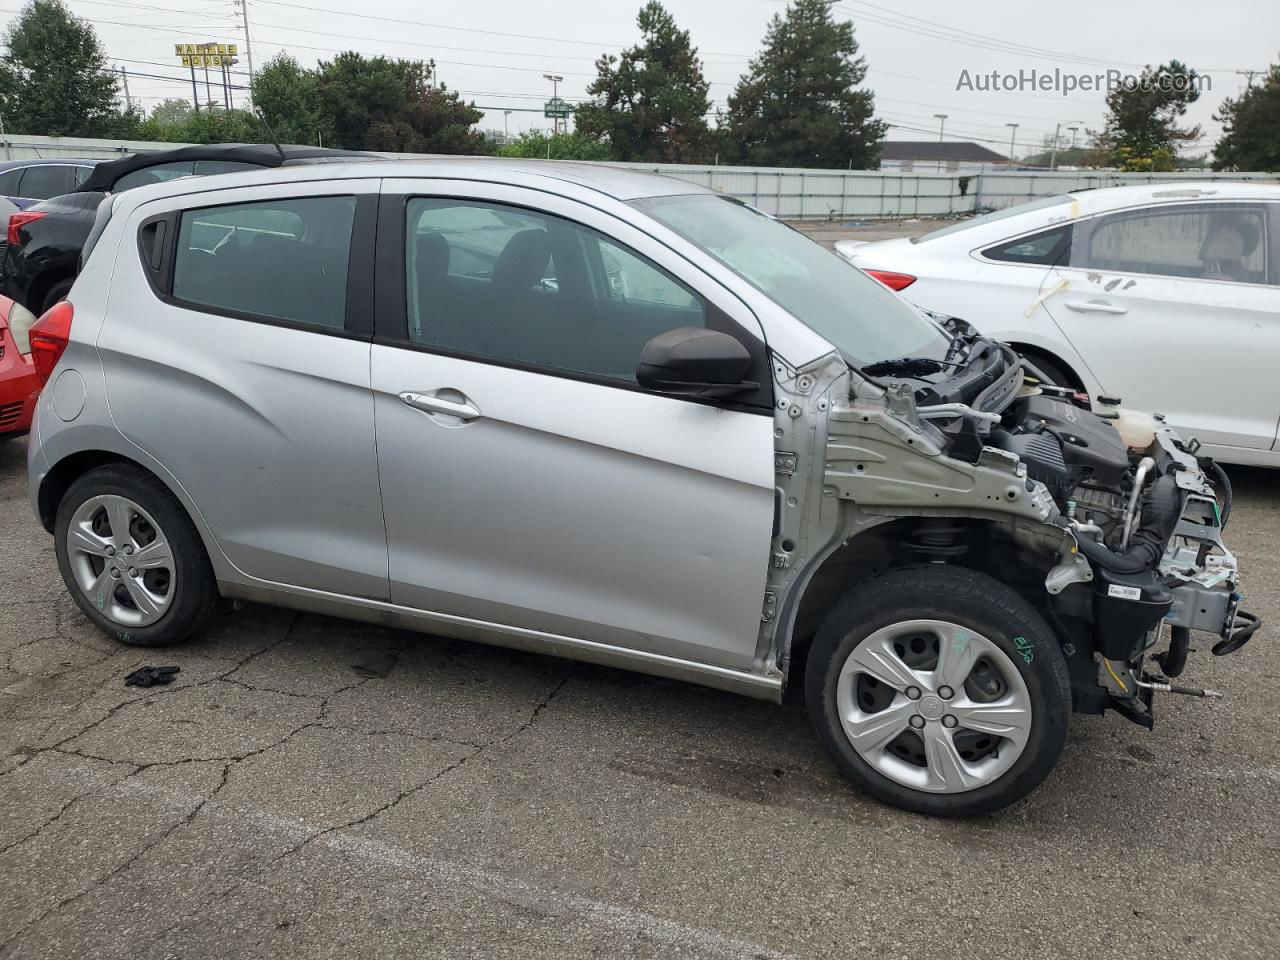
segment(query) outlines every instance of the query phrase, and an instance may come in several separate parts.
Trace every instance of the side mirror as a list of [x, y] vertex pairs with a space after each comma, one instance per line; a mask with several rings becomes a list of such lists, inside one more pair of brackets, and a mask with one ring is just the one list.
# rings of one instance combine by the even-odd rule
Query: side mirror
[[646, 389], [656, 392], [688, 396], [723, 397], [754, 389], [759, 385], [745, 380], [751, 364], [750, 354], [744, 345], [728, 334], [703, 328], [686, 327], [669, 330], [651, 339], [643, 348], [636, 374], [637, 382]]

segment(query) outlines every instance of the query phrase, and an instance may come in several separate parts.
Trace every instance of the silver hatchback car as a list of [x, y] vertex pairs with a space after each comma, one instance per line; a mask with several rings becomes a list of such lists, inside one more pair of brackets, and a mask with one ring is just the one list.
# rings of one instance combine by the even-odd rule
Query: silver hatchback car
[[1114, 709], [1149, 727], [1154, 690], [1205, 692], [1176, 686], [1194, 629], [1220, 635], [1216, 653], [1241, 647], [1258, 623], [1240, 608], [1235, 560], [1222, 542], [1226, 476], [1160, 423], [1122, 436], [1123, 409], [1095, 416], [1086, 398], [1041, 382], [1018, 356], [959, 321], [937, 323], [800, 233], [736, 201], [676, 180], [594, 165], [464, 159], [332, 165], [175, 181], [106, 198], [75, 288], [31, 329], [32, 357], [48, 384], [38, 404], [29, 450], [31, 496], [69, 590], [89, 618], [126, 644], [176, 643], [199, 629], [221, 597], [253, 600], [616, 665], [778, 700], [791, 676], [802, 675], [811, 718], [839, 768], [866, 791], [905, 808], [946, 815], [988, 812], [1024, 796], [1049, 773], [1064, 743], [1069, 712]]

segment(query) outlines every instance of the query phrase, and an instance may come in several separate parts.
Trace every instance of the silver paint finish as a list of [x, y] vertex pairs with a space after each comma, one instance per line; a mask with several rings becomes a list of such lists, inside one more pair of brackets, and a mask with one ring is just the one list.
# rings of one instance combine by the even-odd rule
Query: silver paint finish
[[[197, 203], [226, 204], [279, 197], [277, 188], [249, 187], [146, 204], [128, 215], [98, 346], [114, 425], [130, 441], [155, 455], [197, 503], [223, 553], [247, 577], [386, 599], [386, 555], [373, 432], [373, 407], [369, 387], [369, 344], [355, 339], [249, 321], [162, 302], [150, 288], [132, 237], [142, 219], [174, 208], [185, 209]], [[335, 193], [334, 185], [300, 184], [290, 186], [291, 197]], [[342, 188], [358, 193], [375, 192], [377, 183], [349, 183]]]

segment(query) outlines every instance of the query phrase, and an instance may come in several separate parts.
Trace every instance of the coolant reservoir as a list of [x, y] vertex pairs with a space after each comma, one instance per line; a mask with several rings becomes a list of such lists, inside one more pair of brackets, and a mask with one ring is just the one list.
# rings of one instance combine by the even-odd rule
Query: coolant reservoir
[[1095, 405], [1095, 412], [1110, 421], [1116, 428], [1127, 447], [1136, 450], [1145, 450], [1155, 441], [1156, 422], [1153, 416], [1144, 412], [1119, 406], [1120, 401], [1112, 398], [1099, 396]]

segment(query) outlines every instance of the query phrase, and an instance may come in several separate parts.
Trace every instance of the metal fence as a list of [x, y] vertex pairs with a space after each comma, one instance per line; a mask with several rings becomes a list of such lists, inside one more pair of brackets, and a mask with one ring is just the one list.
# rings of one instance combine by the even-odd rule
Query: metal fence
[[[1193, 173], [1135, 174], [1091, 170], [1069, 171], [1009, 171], [968, 174], [889, 171], [827, 170], [737, 166], [618, 163], [614, 165], [649, 171], [699, 184], [739, 198], [768, 213], [787, 219], [830, 219], [835, 220], [958, 216], [989, 209], [998, 209], [1033, 199], [1084, 189], [1159, 181], [1219, 180], [1280, 182], [1280, 174], [1252, 173], [1229, 174]], [[25, 136], [10, 136], [0, 139], [0, 155], [6, 159], [111, 158], [138, 151], [173, 148], [182, 144]], [[424, 156], [407, 154], [383, 154], [389, 157]]]

